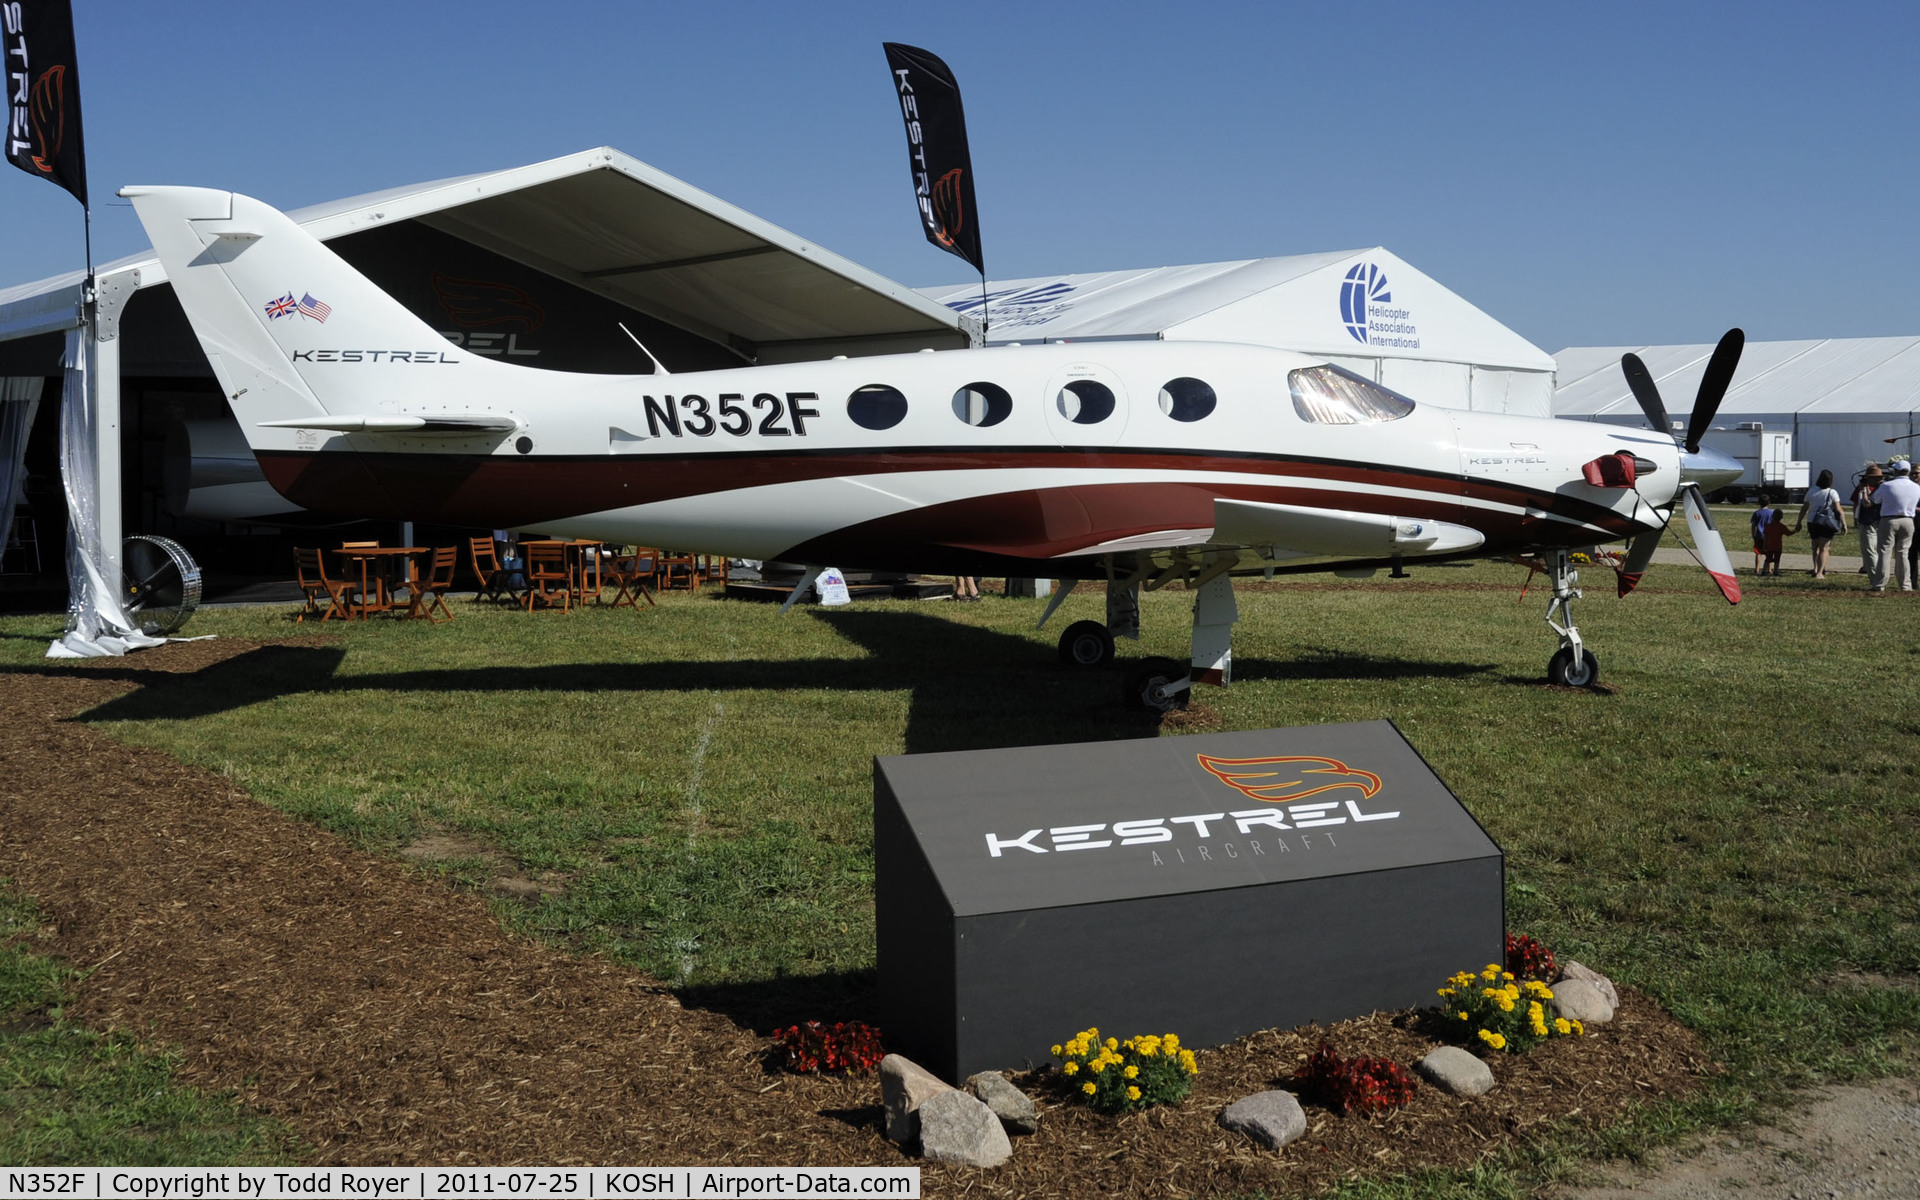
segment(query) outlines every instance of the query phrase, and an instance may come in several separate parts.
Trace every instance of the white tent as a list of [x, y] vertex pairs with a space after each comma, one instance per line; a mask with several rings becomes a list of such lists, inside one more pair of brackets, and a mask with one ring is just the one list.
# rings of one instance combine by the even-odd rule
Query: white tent
[[[1729, 391], [1716, 416], [1715, 428], [1759, 421], [1765, 428], [1794, 432], [1794, 457], [1808, 462], [1814, 472], [1829, 468], [1843, 481], [1870, 459], [1884, 460], [1891, 454], [1912, 454], [1920, 439], [1908, 437], [1920, 432], [1920, 337], [1748, 342]], [[1553, 399], [1554, 416], [1642, 427], [1647, 424], [1621, 373], [1620, 357], [1631, 350], [1645, 361], [1671, 417], [1682, 423], [1688, 418], [1713, 345], [1570, 347], [1557, 353], [1560, 385]], [[1907, 439], [1888, 446], [1887, 437]]]
[[[1424, 402], [1456, 409], [1550, 416], [1554, 359], [1482, 311], [1385, 249], [1374, 249], [992, 282], [986, 287], [990, 343], [1139, 339], [1228, 341], [1270, 346], [1323, 357]], [[963, 314], [978, 314], [983, 290], [977, 283], [919, 289], [923, 294]]]

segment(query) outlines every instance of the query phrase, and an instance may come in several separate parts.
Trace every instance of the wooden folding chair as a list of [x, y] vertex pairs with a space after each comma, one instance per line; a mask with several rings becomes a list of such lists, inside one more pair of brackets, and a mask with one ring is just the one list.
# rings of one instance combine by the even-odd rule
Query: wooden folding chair
[[511, 585], [513, 572], [501, 564], [495, 540], [490, 537], [475, 537], [470, 540], [469, 546], [473, 570], [479, 584], [475, 597], [475, 603], [484, 598], [497, 602], [520, 603], [519, 591]]
[[[296, 579], [305, 599], [305, 607], [296, 618], [296, 623], [303, 622], [309, 616], [318, 615], [322, 622], [337, 618], [344, 620], [350, 619], [352, 607], [351, 584], [329, 578], [325, 571], [323, 553], [318, 549], [295, 548]], [[323, 608], [318, 602], [323, 595], [329, 603]]]
[[[457, 546], [434, 548], [428, 575], [419, 585], [425, 602], [416, 599], [416, 615], [425, 616], [430, 622], [437, 623], [453, 619], [454, 615], [445, 603], [445, 595], [452, 585], [457, 565]], [[440, 618], [433, 617], [435, 607], [445, 616]]]
[[632, 554], [617, 555], [610, 559], [610, 577], [617, 589], [610, 606], [617, 607], [624, 605], [638, 609], [638, 599], [644, 598], [650, 606], [658, 606], [652, 590], [660, 552], [654, 548], [639, 547]]
[[[371, 605], [363, 594], [356, 597], [360, 607], [372, 607], [384, 610], [391, 607], [388, 582], [386, 575], [387, 565], [376, 563], [368, 575], [374, 594]], [[380, 549], [380, 541], [342, 541], [340, 549], [344, 551], [355, 550]], [[356, 593], [365, 592], [364, 588], [356, 587]]]
[[526, 574], [527, 588], [522, 601], [527, 612], [531, 613], [536, 602], [548, 608], [558, 603], [565, 611], [570, 611], [574, 586], [564, 544], [523, 543], [522, 548], [526, 555]]
[[730, 559], [725, 555], [710, 555], [705, 555], [702, 573], [703, 581], [711, 583], [718, 583], [724, 588], [730, 579]]

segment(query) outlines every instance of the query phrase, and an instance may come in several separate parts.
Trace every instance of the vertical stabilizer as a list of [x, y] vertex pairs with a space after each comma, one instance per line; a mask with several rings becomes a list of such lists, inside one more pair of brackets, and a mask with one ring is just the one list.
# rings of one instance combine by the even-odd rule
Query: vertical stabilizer
[[473, 407], [499, 379], [500, 366], [453, 345], [280, 211], [255, 199], [223, 191], [183, 187], [127, 187], [120, 194], [131, 199], [250, 445], [256, 450], [297, 448], [295, 428], [262, 429], [262, 423], [353, 415], [376, 416]]

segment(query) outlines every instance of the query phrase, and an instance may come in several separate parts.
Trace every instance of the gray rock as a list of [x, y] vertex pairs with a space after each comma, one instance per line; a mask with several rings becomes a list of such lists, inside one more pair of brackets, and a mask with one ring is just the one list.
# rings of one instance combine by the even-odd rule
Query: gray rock
[[932, 1096], [955, 1089], [903, 1056], [890, 1054], [882, 1059], [879, 1069], [886, 1113], [886, 1133], [891, 1140], [902, 1144], [911, 1143], [919, 1134], [918, 1109]]
[[1552, 986], [1553, 998], [1551, 1004], [1557, 1014], [1570, 1020], [1578, 1020], [1584, 1025], [1597, 1025], [1611, 1021], [1615, 1009], [1598, 987], [1586, 981], [1564, 978]]
[[1617, 1010], [1619, 1006], [1617, 989], [1610, 979], [1577, 962], [1569, 961], [1562, 965], [1563, 978], [1590, 983], [1594, 985], [1602, 994], [1611, 1008]]
[[1008, 1131], [1031, 1134], [1037, 1131], [1038, 1115], [1032, 1100], [998, 1072], [984, 1072], [969, 1078], [966, 1083], [966, 1089], [988, 1106]]
[[1012, 1148], [1006, 1132], [999, 1120], [988, 1106], [966, 1092], [949, 1089], [930, 1096], [919, 1106], [918, 1113], [922, 1156], [931, 1161], [985, 1168], [997, 1166], [1011, 1157]]
[[1415, 1064], [1416, 1071], [1435, 1085], [1455, 1095], [1476, 1096], [1484, 1094], [1494, 1088], [1495, 1080], [1488, 1064], [1462, 1048], [1447, 1046], [1437, 1049]]
[[1220, 1114], [1219, 1123], [1227, 1129], [1247, 1135], [1270, 1149], [1279, 1149], [1304, 1135], [1306, 1131], [1306, 1118], [1294, 1094], [1282, 1089], [1257, 1093], [1231, 1104]]

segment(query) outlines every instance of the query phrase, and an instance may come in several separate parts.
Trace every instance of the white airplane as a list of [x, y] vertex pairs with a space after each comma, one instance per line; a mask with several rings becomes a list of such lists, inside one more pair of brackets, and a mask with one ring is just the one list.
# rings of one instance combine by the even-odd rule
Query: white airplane
[[[879, 569], [1105, 582], [1107, 622], [1077, 621], [1061, 637], [1062, 658], [1086, 666], [1111, 660], [1115, 636], [1137, 637], [1139, 595], [1178, 581], [1195, 594], [1191, 664], [1149, 659], [1127, 677], [1126, 698], [1152, 708], [1181, 704], [1191, 683], [1230, 681], [1234, 576], [1332, 570], [1350, 574], [1465, 557], [1538, 557], [1553, 585], [1546, 618], [1560, 640], [1547, 672], [1556, 684], [1593, 685], [1599, 670], [1570, 616], [1580, 592], [1572, 551], [1631, 537], [1619, 590], [1638, 581], [1675, 505], [1683, 504], [1703, 564], [1736, 603], [1733, 569], [1700, 495], [1738, 476], [1740, 464], [1697, 444], [1731, 378], [1741, 338], [1730, 332], [1703, 384], [1685, 449], [1676, 445], [1645, 368], [1625, 363], [1655, 431], [1434, 409], [1308, 356], [1239, 344], [1130, 342], [956, 350], [671, 374], [591, 375], [542, 371], [471, 353], [452, 344], [279, 211], [242, 195], [190, 187], [128, 187], [130, 197], [267, 480], [294, 504], [339, 515], [516, 529], [810, 564], [803, 594], [823, 563]], [[1044, 625], [1071, 589], [1060, 588], [1040, 621]]]

